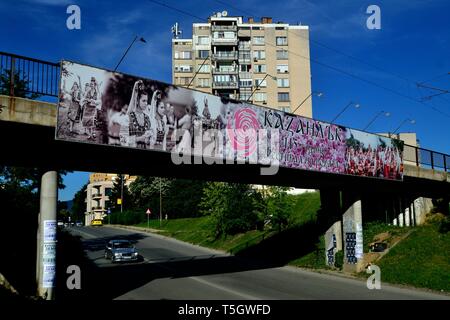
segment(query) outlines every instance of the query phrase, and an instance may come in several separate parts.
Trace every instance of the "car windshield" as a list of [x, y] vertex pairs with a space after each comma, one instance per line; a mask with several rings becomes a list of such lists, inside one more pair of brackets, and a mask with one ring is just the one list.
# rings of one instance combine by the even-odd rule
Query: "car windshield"
[[118, 243], [114, 243], [113, 246], [115, 248], [132, 248], [132, 244], [128, 242], [116, 242]]

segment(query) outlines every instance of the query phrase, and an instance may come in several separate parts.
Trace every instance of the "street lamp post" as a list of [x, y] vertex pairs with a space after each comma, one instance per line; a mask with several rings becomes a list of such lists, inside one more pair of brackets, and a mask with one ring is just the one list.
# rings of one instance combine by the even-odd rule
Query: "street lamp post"
[[321, 92], [316, 92], [314, 91], [310, 93], [296, 108], [292, 113], [296, 114], [294, 113], [302, 106], [304, 102], [306, 102], [308, 98], [309, 98], [313, 95], [315, 95], [319, 97], [320, 97], [324, 94]]
[[256, 90], [258, 90], [260, 86], [268, 76], [274, 80], [275, 82], [277, 79], [278, 78], [267, 73], [266, 74], [262, 80], [257, 84], [255, 88], [252, 92], [248, 99], [247, 98], [246, 102], [249, 102]]
[[[135, 36], [135, 37], [125, 52], [116, 66], [114, 70], [115, 71], [116, 71], [122, 61], [125, 57], [128, 52], [134, 43], [138, 38], [138, 36]], [[138, 40], [144, 43], [146, 43], [146, 40], [142, 37]]]
[[387, 117], [388, 117], [390, 116], [390, 112], [380, 111], [380, 113], [379, 111], [368, 124], [364, 127], [363, 131], [366, 131], [370, 126], [379, 116], [383, 114]]
[[123, 199], [124, 201], [123, 196], [123, 191], [124, 177], [122, 173], [121, 176], [121, 214], [123, 211], [123, 201], [124, 203]]
[[331, 124], [333, 124], [337, 118], [345, 112], [348, 108], [349, 107], [352, 105], [354, 105], [355, 108], [359, 108], [360, 106], [360, 104], [359, 103], [351, 102], [347, 104], [333, 119], [330, 123]]

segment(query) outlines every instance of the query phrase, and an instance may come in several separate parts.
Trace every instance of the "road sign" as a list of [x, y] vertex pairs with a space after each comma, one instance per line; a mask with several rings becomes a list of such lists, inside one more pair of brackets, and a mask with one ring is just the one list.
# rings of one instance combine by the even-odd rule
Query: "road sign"
[[122, 204], [122, 199], [120, 198], [117, 199], [117, 204], [120, 205]]
[[147, 215], [151, 215], [151, 210], [148, 208], [146, 212]]

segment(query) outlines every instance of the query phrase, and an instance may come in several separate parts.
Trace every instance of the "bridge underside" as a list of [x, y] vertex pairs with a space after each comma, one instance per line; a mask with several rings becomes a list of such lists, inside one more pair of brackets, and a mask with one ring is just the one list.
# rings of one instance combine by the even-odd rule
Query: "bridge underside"
[[208, 180], [273, 185], [282, 185], [300, 188], [322, 189], [327, 188], [357, 191], [363, 193], [373, 192], [390, 193], [407, 193], [411, 195], [435, 197], [439, 195], [445, 196], [450, 194], [450, 183], [428, 179], [405, 176], [403, 182], [316, 172], [304, 170], [281, 168], [276, 175], [260, 175], [260, 167], [256, 165], [243, 164], [223, 165], [215, 164], [175, 165], [168, 153], [72, 142], [56, 141], [54, 127], [34, 125], [5, 121], [0, 121], [1, 150], [3, 150], [0, 164], [14, 166], [33, 167], [56, 170], [60, 169], [77, 171], [127, 173], [131, 174]]

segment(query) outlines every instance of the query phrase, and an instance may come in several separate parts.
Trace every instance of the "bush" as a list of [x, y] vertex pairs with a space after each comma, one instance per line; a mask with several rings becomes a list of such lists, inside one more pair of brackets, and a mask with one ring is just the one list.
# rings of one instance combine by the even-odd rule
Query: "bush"
[[144, 214], [145, 210], [139, 210], [135, 211], [125, 210], [127, 211], [119, 212], [113, 212], [108, 219], [108, 217], [104, 217], [104, 223], [107, 223], [109, 219], [111, 224], [133, 225], [146, 221], [146, 215]]
[[450, 217], [446, 217], [446, 218], [440, 221], [439, 225], [439, 229], [438, 229], [440, 233], [446, 233], [450, 231]]
[[342, 251], [338, 251], [335, 255], [335, 261], [334, 266], [339, 269], [342, 269], [343, 265], [344, 257], [344, 250], [340, 250]]

